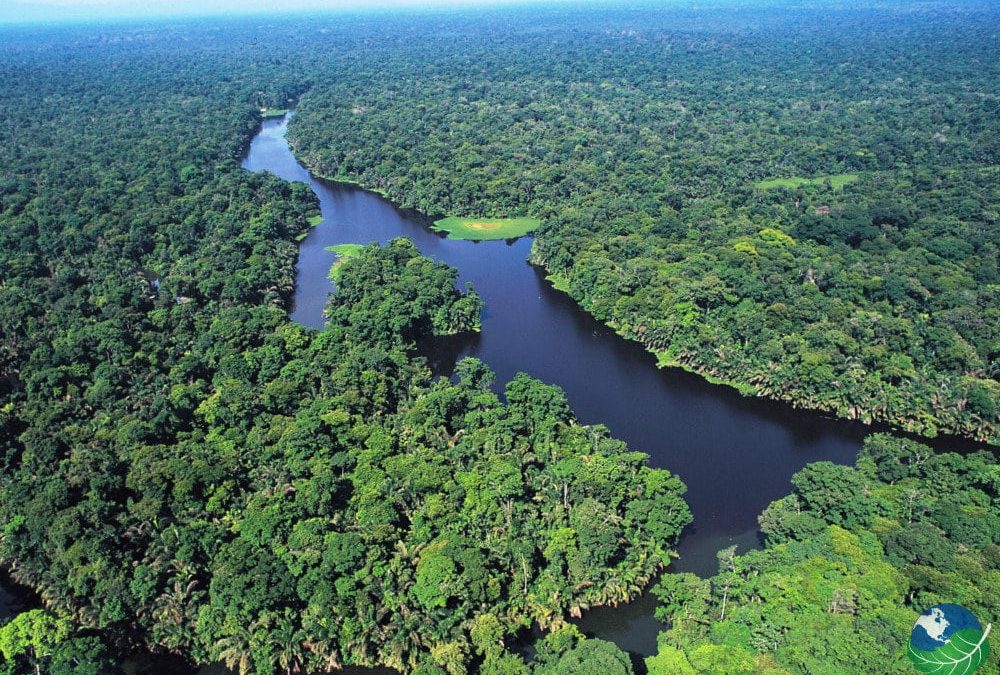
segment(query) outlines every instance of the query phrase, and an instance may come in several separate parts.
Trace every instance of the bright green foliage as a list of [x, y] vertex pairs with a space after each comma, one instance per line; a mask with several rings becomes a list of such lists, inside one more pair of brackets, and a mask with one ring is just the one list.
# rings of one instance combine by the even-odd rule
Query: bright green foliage
[[9, 661], [26, 654], [33, 663], [41, 661], [50, 656], [58, 645], [68, 639], [72, 631], [72, 625], [68, 620], [55, 617], [44, 610], [33, 610], [19, 614], [0, 628], [0, 656]]
[[469, 286], [464, 294], [456, 291], [457, 271], [420, 256], [414, 244], [406, 239], [398, 238], [385, 247], [346, 245], [337, 248], [337, 254], [345, 256], [334, 269], [338, 290], [331, 297], [325, 312], [331, 323], [343, 325], [350, 339], [358, 343], [380, 345], [400, 338], [411, 341], [422, 335], [448, 335], [480, 329], [482, 301]]
[[536, 673], [540, 675], [578, 675], [584, 673], [591, 673], [595, 675], [632, 675], [633, 671], [629, 657], [612, 643], [600, 640], [583, 640], [574, 648], [562, 655], [553, 666], [536, 669]]
[[[211, 337], [192, 354], [188, 375], [203, 382], [185, 402], [189, 429], [167, 444], [145, 435], [107, 450], [125, 475], [126, 501], [103, 500], [126, 532], [139, 531], [126, 547], [89, 547], [102, 579], [91, 581], [72, 558], [44, 553], [84, 505], [31, 498], [41, 467], [20, 461], [5, 481], [4, 508], [29, 515], [11, 520], [2, 553], [55, 589], [63, 605], [99, 618], [116, 606], [121, 622], [144, 630], [148, 641], [207, 661], [220, 658], [237, 669], [266, 673], [340, 662], [463, 674], [480, 658], [498, 672], [518, 673], [525, 664], [502, 649], [505, 638], [533, 621], [558, 626], [569, 610], [633, 598], [669, 560], [670, 546], [690, 519], [678, 478], [645, 465], [646, 455], [630, 452], [601, 429], [577, 425], [562, 391], [521, 374], [507, 385], [505, 406], [488, 387], [495, 377], [482, 363], [466, 359], [456, 369], [459, 381], [431, 381], [424, 365], [406, 356], [417, 336], [476, 327], [482, 302], [455, 289], [456, 272], [419, 256], [411, 242], [399, 239], [384, 247], [365, 247], [343, 265], [337, 292], [330, 297], [327, 329], [317, 334], [287, 323], [279, 309], [220, 310], [206, 329]], [[48, 466], [45, 482], [65, 487], [71, 462]], [[77, 525], [73, 555], [96, 531]], [[55, 507], [51, 521], [35, 529], [35, 512]], [[98, 582], [116, 593], [109, 602], [92, 590]], [[45, 571], [42, 564], [64, 571], [72, 584]], [[134, 605], [151, 609], [129, 616]]]
[[577, 628], [570, 624], [554, 631], [541, 641], [532, 671], [533, 675], [634, 675], [630, 657], [611, 642], [594, 639], [584, 639]]
[[[906, 650], [914, 620], [928, 607], [944, 601], [966, 605], [986, 625], [1000, 617], [1000, 530], [994, 521], [1000, 508], [1000, 493], [995, 476], [1000, 467], [992, 453], [938, 454], [914, 441], [881, 434], [868, 437], [855, 467], [839, 467], [823, 462], [810, 465], [793, 478], [794, 493], [772, 504], [760, 519], [768, 547], [734, 557], [729, 550], [720, 556], [720, 574], [706, 581], [687, 575], [666, 575], [654, 590], [662, 602], [656, 615], [671, 626], [661, 637], [660, 653], [647, 660], [651, 674], [681, 672], [730, 673], [912, 673]], [[969, 530], [961, 516], [962, 508], [979, 508], [988, 525], [981, 530]], [[979, 672], [997, 673], [995, 655]]]
[[5, 624], [0, 625], [0, 675], [19, 675], [23, 673], [46, 673], [50, 675], [114, 675], [121, 672], [111, 657], [111, 652], [98, 636], [87, 636], [76, 633], [71, 621], [42, 610], [31, 610], [19, 614]]
[[776, 178], [760, 181], [756, 183], [756, 187], [765, 190], [780, 188], [792, 189], [804, 186], [823, 186], [829, 181], [830, 186], [834, 188], [841, 188], [850, 183], [857, 181], [860, 177], [856, 174], [837, 174], [826, 176], [820, 176], [813, 178], [792, 177], [786, 178]]
[[[308, 187], [242, 171], [236, 159], [264, 109], [282, 110], [307, 89], [291, 133], [297, 152], [323, 173], [350, 178], [429, 213], [525, 213], [542, 220], [532, 258], [589, 311], [673, 363], [754, 393], [929, 434], [942, 430], [996, 439], [997, 209], [996, 8], [973, 2], [962, 12], [808, 7], [750, 21], [742, 7], [708, 14], [614, 10], [592, 15], [489, 19], [331, 21], [325, 33], [307, 24], [160, 27], [119, 42], [81, 29], [4, 33], [0, 58], [0, 561], [44, 593], [59, 615], [205, 663], [218, 659], [245, 673], [301, 672], [355, 663], [390, 664], [413, 672], [524, 675], [530, 667], [504, 647], [514, 631], [535, 621], [557, 629], [572, 610], [632, 599], [664, 565], [677, 534], [690, 519], [681, 483], [596, 427], [579, 426], [560, 391], [523, 375], [508, 383], [505, 403], [489, 389], [493, 374], [474, 360], [460, 364], [458, 382], [434, 381], [411, 349], [417, 337], [477, 329], [482, 304], [473, 292], [456, 290], [454, 272], [421, 257], [405, 241], [368, 249], [343, 265], [326, 330], [318, 333], [288, 322], [298, 238], [308, 233], [318, 206]], [[905, 665], [899, 650], [918, 608], [948, 599], [995, 623], [998, 614], [997, 467], [985, 454], [935, 455], [919, 444], [878, 436], [853, 470], [815, 465], [761, 519], [770, 547], [744, 556], [724, 552], [718, 578], [665, 580], [666, 666], [729, 672], [880, 672]], [[112, 671], [92, 634], [68, 637], [51, 615], [31, 635], [9, 627], [4, 675], [40, 659], [53, 674]], [[626, 667], [620, 654], [559, 628], [540, 647], [537, 668]], [[831, 176], [857, 173], [854, 183], [757, 189], [754, 183], [776, 176]]]
[[648, 675], [696, 675], [696, 671], [683, 651], [668, 644], [660, 644], [656, 654], [645, 659]]
[[[528, 666], [507, 648], [514, 632], [535, 622], [558, 627], [573, 610], [635, 598], [670, 559], [670, 548], [690, 518], [678, 478], [647, 466], [645, 456], [576, 421], [561, 391], [522, 375], [509, 382], [506, 403], [491, 389], [495, 375], [475, 360], [459, 363], [456, 381], [434, 379], [413, 348], [418, 339], [478, 329], [483, 303], [472, 290], [456, 288], [457, 272], [420, 255], [406, 239], [362, 249], [342, 264], [323, 332], [289, 322], [297, 238], [308, 231], [318, 203], [307, 186], [241, 170], [235, 159], [259, 121], [260, 107], [281, 107], [351, 50], [358, 26], [345, 22], [329, 50], [306, 38], [302, 24], [284, 23], [263, 33], [248, 25], [157, 29], [154, 40], [93, 40], [72, 30], [2, 40], [0, 115], [0, 431], [0, 563], [43, 592], [52, 609], [114, 640], [180, 654], [200, 664], [221, 660], [241, 673], [318, 672], [341, 665], [366, 664], [450, 674], [476, 670], [523, 675]], [[61, 648], [15, 658], [43, 658], [52, 673], [76, 672]], [[80, 642], [78, 656], [95, 645]]]

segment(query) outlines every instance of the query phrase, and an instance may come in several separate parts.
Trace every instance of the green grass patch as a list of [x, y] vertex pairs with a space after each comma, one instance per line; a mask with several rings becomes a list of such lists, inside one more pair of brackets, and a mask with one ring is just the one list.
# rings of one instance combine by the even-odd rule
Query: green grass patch
[[[319, 225], [325, 219], [320, 215], [315, 215], [307, 217], [307, 222], [311, 227], [315, 227]], [[296, 241], [302, 242], [310, 233], [309, 230], [296, 236]]]
[[433, 229], [447, 233], [449, 238], [467, 240], [492, 240], [511, 239], [523, 236], [534, 230], [542, 223], [538, 219], [524, 217], [520, 218], [470, 218], [448, 217], [437, 221], [433, 225]]
[[339, 279], [339, 271], [344, 261], [357, 256], [367, 246], [359, 244], [342, 244], [338, 245], [330, 246], [324, 249], [335, 253], [337, 258], [328, 273], [328, 277], [335, 282]]
[[810, 178], [796, 177], [767, 179], [756, 183], [756, 187], [765, 190], [780, 188], [788, 188], [793, 189], [805, 185], [812, 185], [823, 186], [828, 179], [834, 189], [840, 189], [850, 183], [857, 181], [861, 177], [857, 174], [835, 174]]
[[279, 118], [283, 116], [288, 113], [288, 109], [272, 108], [263, 108], [261, 114], [262, 118], [266, 119], [271, 118]]

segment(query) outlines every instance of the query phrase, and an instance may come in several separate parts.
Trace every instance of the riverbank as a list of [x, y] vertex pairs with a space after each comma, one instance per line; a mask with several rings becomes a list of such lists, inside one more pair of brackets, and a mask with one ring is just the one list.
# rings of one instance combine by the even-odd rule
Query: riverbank
[[[784, 379], [773, 362], [768, 370], [760, 368], [738, 350], [720, 347], [711, 354], [717, 359], [712, 363], [704, 351], [693, 346], [687, 347], [663, 340], [660, 332], [650, 330], [645, 320], [638, 319], [626, 326], [613, 319], [598, 319], [624, 339], [636, 342], [655, 357], [659, 368], [677, 368], [701, 377], [711, 384], [728, 386], [744, 396], [777, 401], [796, 409], [813, 411], [873, 427], [884, 427], [895, 432], [917, 436], [928, 442], [959, 443], [967, 442], [995, 446], [1000, 445], [995, 426], [981, 420], [974, 427], [955, 419], [950, 424], [902, 403], [911, 399], [933, 400], [932, 392], [947, 390], [947, 382], [935, 380], [902, 380], [896, 387], [880, 382], [878, 390], [866, 392], [865, 401], [860, 401], [837, 380], [828, 390], [810, 396], [798, 390], [794, 380]], [[577, 292], [568, 276], [552, 269], [547, 259], [540, 253], [537, 240], [528, 259], [546, 272], [546, 279], [557, 289], [565, 293], [585, 311], [592, 313], [595, 300]], [[735, 363], [718, 357], [723, 353], [741, 357]], [[874, 385], [867, 378], [864, 382], [870, 391]]]
[[[786, 407], [742, 396], [676, 369], [657, 370], [654, 358], [636, 342], [623, 340], [548, 282], [538, 267], [528, 264], [532, 240], [470, 242], [444, 238], [431, 229], [432, 220], [423, 214], [399, 207], [355, 185], [315, 177], [293, 156], [284, 136], [285, 121], [266, 122], [252, 144], [243, 167], [256, 171], [268, 170], [282, 178], [307, 182], [318, 195], [324, 221], [311, 230], [299, 249], [293, 319], [308, 326], [323, 327], [322, 311], [332, 285], [326, 274], [335, 257], [328, 247], [361, 242], [385, 243], [400, 235], [411, 239], [424, 254], [458, 269], [461, 283], [471, 282], [486, 304], [481, 333], [456, 339], [437, 339], [421, 345], [421, 352], [441, 375], [450, 376], [457, 361], [464, 356], [478, 357], [496, 372], [497, 391], [520, 370], [563, 389], [581, 423], [601, 423], [633, 449], [649, 453], [651, 466], [671, 469], [689, 486], [686, 498], [696, 519], [677, 545], [680, 556], [667, 571], [689, 571], [708, 576], [716, 571], [715, 551], [737, 542], [744, 549], [756, 545], [756, 516], [770, 501], [788, 492], [789, 477], [807, 462], [825, 459], [847, 463], [854, 460], [864, 430], [854, 425], [789, 411]], [[619, 642], [634, 653], [653, 654], [660, 625], [654, 619], [647, 595], [634, 602], [600, 610], [594, 619], [588, 609], [578, 621], [588, 634]], [[619, 622], [626, 621], [632, 628], [623, 630]]]
[[[656, 358], [658, 367], [679, 369], [702, 378], [709, 384], [729, 387], [743, 396], [774, 401], [798, 410], [807, 410], [876, 428], [885, 426], [897, 432], [915, 435], [930, 441], [957, 442], [968, 441], [996, 446], [1000, 441], [996, 434], [997, 426], [984, 420], [977, 421], [969, 417], [956, 401], [955, 410], [963, 414], [947, 418], [949, 408], [942, 408], [934, 418], [925, 410], [908, 405], [905, 401], [934, 399], [933, 393], [947, 387], [936, 381], [903, 380], [897, 385], [891, 387], [880, 381], [880, 390], [866, 393], [866, 400], [858, 400], [844, 385], [832, 386], [819, 394], [807, 394], [796, 388], [793, 380], [786, 380], [773, 369], [759, 369], [749, 359], [708, 361], [704, 350], [671, 344], [652, 344], [650, 334], [643, 332], [643, 323], [625, 326], [613, 320], [602, 320], [603, 324], [625, 339], [636, 342]], [[554, 269], [542, 255], [536, 242], [528, 259], [546, 272], [546, 278], [553, 288], [565, 293], [584, 311], [590, 313], [590, 303], [587, 297], [575, 293], [569, 277]], [[390, 192], [356, 178], [340, 177], [325, 180], [359, 187], [391, 201]], [[308, 167], [308, 156], [300, 160]], [[717, 350], [734, 355], [734, 350]]]

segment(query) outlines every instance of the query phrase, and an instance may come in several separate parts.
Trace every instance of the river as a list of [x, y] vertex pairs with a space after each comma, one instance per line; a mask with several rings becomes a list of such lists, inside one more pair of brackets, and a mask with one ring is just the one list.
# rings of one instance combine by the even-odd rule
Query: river
[[[308, 183], [318, 196], [324, 220], [301, 242], [297, 270], [293, 320], [321, 329], [327, 296], [333, 289], [326, 273], [336, 257], [325, 247], [345, 243], [387, 242], [399, 235], [413, 240], [422, 253], [457, 269], [462, 283], [470, 281], [486, 303], [481, 334], [433, 342], [425, 354], [437, 372], [448, 373], [455, 360], [466, 355], [481, 359], [495, 371], [500, 386], [521, 371], [562, 388], [581, 423], [604, 423], [613, 435], [628, 442], [630, 448], [648, 453], [651, 465], [671, 470], [686, 483], [694, 521], [678, 545], [680, 557], [670, 569], [708, 575], [716, 571], [715, 551], [735, 543], [743, 549], [757, 545], [757, 514], [773, 500], [789, 492], [791, 474], [817, 459], [852, 464], [869, 427], [798, 410], [781, 403], [743, 397], [731, 388], [709, 384], [698, 376], [676, 369], [658, 370], [654, 357], [634, 342], [624, 340], [581, 309], [569, 296], [551, 287], [541, 270], [527, 263], [532, 240], [476, 242], [449, 239], [429, 229], [430, 217], [399, 208], [376, 194], [351, 185], [315, 178], [296, 160], [285, 139], [288, 118], [266, 121], [252, 141], [243, 166], [250, 171], [269, 171], [284, 179]], [[655, 652], [659, 625], [651, 615], [656, 602], [648, 595], [626, 606], [588, 611], [578, 623], [585, 632], [608, 639], [631, 652], [645, 656]]]
[[[481, 242], [451, 240], [429, 229], [429, 217], [399, 208], [377, 195], [354, 186], [315, 178], [296, 160], [284, 138], [289, 118], [264, 121], [251, 143], [242, 166], [251, 171], [269, 171], [284, 179], [308, 183], [318, 196], [324, 219], [300, 244], [292, 320], [321, 329], [323, 308], [332, 286], [326, 274], [335, 257], [325, 247], [343, 243], [386, 242], [401, 235], [412, 240], [424, 254], [458, 269], [461, 282], [471, 281], [486, 305], [481, 334], [433, 341], [425, 351], [435, 371], [448, 375], [457, 358], [470, 355], [485, 361], [497, 374], [500, 387], [520, 370], [563, 389], [580, 422], [605, 424], [613, 435], [650, 456], [650, 464], [677, 473], [689, 488], [686, 497], [694, 516], [694, 524], [686, 530], [678, 546], [680, 557], [670, 568], [709, 576], [716, 571], [715, 551], [735, 543], [743, 550], [757, 545], [756, 517], [767, 504], [790, 491], [789, 478], [808, 462], [823, 460], [852, 464], [869, 427], [793, 408], [781, 403], [743, 397], [730, 388], [710, 384], [699, 377], [676, 369], [657, 370], [654, 357], [637, 344], [620, 338], [547, 283], [541, 270], [526, 263], [532, 240]], [[660, 624], [653, 618], [654, 600], [648, 593], [629, 605], [590, 610], [577, 623], [586, 634], [611, 640], [637, 657], [655, 653]], [[14, 610], [9, 596], [0, 585], [0, 621]], [[183, 672], [176, 664], [153, 663], [155, 672]], [[348, 669], [352, 675], [384, 675], [388, 670]], [[203, 675], [227, 672], [216, 666], [198, 672]]]

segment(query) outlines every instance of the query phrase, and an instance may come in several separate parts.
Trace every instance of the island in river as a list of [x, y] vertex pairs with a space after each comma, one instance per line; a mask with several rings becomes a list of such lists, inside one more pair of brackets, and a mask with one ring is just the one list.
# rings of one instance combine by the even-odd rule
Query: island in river
[[[905, 444], [876, 443], [854, 469], [848, 465], [859, 445], [854, 424], [823, 426], [830, 420], [738, 400], [682, 373], [657, 373], [647, 353], [618, 339], [593, 318], [607, 320], [606, 312], [627, 312], [645, 300], [642, 289], [667, 274], [669, 292], [691, 293], [681, 319], [726, 312], [733, 305], [729, 291], [747, 292], [738, 282], [753, 276], [694, 272], [679, 263], [706, 262], [677, 231], [679, 226], [669, 211], [658, 218], [631, 220], [628, 205], [650, 203], [595, 191], [594, 211], [564, 210], [559, 217], [574, 217], [573, 227], [559, 229], [582, 239], [563, 238], [548, 254], [552, 266], [573, 262], [564, 284], [593, 314], [592, 318], [544, 283], [540, 271], [523, 263], [533, 240], [455, 243], [431, 231], [421, 213], [406, 212], [391, 221], [398, 209], [379, 200], [356, 202], [367, 219], [354, 224], [361, 230], [383, 232], [368, 216], [389, 218], [384, 252], [354, 259], [385, 278], [390, 310], [399, 307], [405, 320], [395, 325], [363, 284], [345, 284], [343, 289], [369, 316], [352, 324], [352, 335], [340, 333], [352, 310], [335, 299], [332, 325], [318, 334], [286, 320], [291, 306], [307, 323], [321, 316], [327, 297], [321, 285], [312, 289], [321, 298], [318, 311], [310, 315], [309, 298], [294, 298], [296, 285], [308, 286], [310, 270], [295, 271], [295, 237], [306, 233], [316, 205], [309, 183], [289, 184], [271, 176], [238, 172], [231, 156], [255, 116], [246, 107], [264, 77], [275, 82], [271, 105], [288, 100], [289, 88], [301, 94], [305, 85], [289, 66], [299, 48], [317, 57], [324, 33], [286, 30], [266, 62], [232, 58], [226, 42], [241, 34], [231, 25], [232, 32], [207, 36], [215, 47], [190, 58], [190, 33], [172, 43], [169, 31], [146, 48], [141, 38], [121, 43], [98, 42], [77, 53], [83, 68], [67, 68], [63, 49], [9, 48], [0, 68], [10, 71], [2, 100], [11, 138], [0, 144], [0, 158], [9, 171], [0, 188], [4, 222], [2, 254], [4, 317], [3, 372], [17, 375], [3, 378], [3, 430], [0, 556], [28, 582], [40, 589], [55, 614], [88, 617], [88, 624], [109, 627], [103, 634], [120, 636], [134, 630], [133, 640], [195, 655], [199, 660], [250, 653], [256, 659], [318, 659], [313, 648], [326, 650], [331, 645], [295, 637], [311, 615], [306, 604], [317, 595], [316, 607], [333, 608], [343, 592], [352, 601], [339, 615], [337, 640], [348, 635], [363, 641], [365, 655], [354, 662], [389, 662], [410, 650], [404, 619], [384, 619], [402, 596], [407, 611], [440, 611], [436, 620], [419, 622], [420, 630], [445, 630], [461, 603], [442, 593], [479, 594], [476, 552], [536, 541], [537, 530], [517, 537], [477, 532], [473, 547], [460, 537], [428, 541], [386, 536], [387, 528], [413, 526], [425, 534], [463, 512], [450, 501], [441, 509], [434, 483], [444, 474], [462, 475], [462, 494], [484, 496], [468, 506], [489, 508], [491, 490], [509, 491], [517, 478], [500, 461], [480, 470], [477, 455], [462, 456], [458, 471], [450, 462], [480, 440], [470, 436], [469, 426], [455, 426], [454, 410], [479, 412], [474, 431], [507, 409], [516, 428], [525, 430], [532, 450], [586, 449], [587, 454], [625, 451], [617, 441], [626, 438], [629, 452], [618, 459], [631, 461], [632, 450], [651, 454], [648, 476], [662, 478], [661, 468], [679, 475], [691, 487], [686, 497], [698, 520], [680, 546], [678, 566], [700, 564], [689, 542], [704, 544], [705, 577], [722, 563], [722, 576], [699, 580], [682, 575], [666, 575], [660, 585], [674, 585], [660, 612], [668, 611], [673, 596], [705, 602], [706, 616], [725, 617], [733, 643], [750, 629], [757, 647], [786, 634], [780, 621], [808, 627], [798, 616], [753, 622], [762, 603], [752, 596], [753, 573], [762, 569], [778, 571], [766, 604], [782, 601], [782, 580], [796, 573], [801, 586], [823, 592], [803, 599], [816, 610], [814, 620], [830, 629], [810, 637], [799, 632], [784, 658], [813, 652], [814, 638], [839, 637], [838, 645], [891, 644], [909, 607], [904, 603], [946, 591], [965, 603], [996, 596], [989, 588], [967, 583], [970, 575], [988, 584], [995, 566], [990, 515], [996, 505], [989, 462], [977, 452], [961, 459]], [[661, 175], [663, 185], [681, 185], [676, 196], [666, 195], [663, 203], [685, 218], [747, 226], [737, 242], [723, 241], [714, 252], [734, 264], [771, 264], [802, 252], [803, 242], [843, 236], [844, 258], [879, 255], [881, 245], [901, 243], [924, 262], [915, 267], [933, 281], [950, 260], [982, 259], [968, 278], [988, 279], [990, 258], [980, 253], [991, 244], [975, 237], [990, 228], [968, 228], [991, 209], [982, 172], [973, 167], [960, 174], [973, 201], [953, 204], [956, 218], [907, 220], [907, 213], [888, 207], [861, 219], [842, 204], [809, 204], [823, 186], [804, 184], [806, 212], [814, 216], [792, 224], [721, 218], [726, 202], [709, 200], [682, 176]], [[602, 556], [616, 540], [592, 525], [616, 520], [600, 518], [598, 505], [608, 506], [603, 463], [581, 463], [601, 471], [554, 491], [578, 467], [569, 456], [551, 475], [535, 473], [548, 465], [549, 455], [527, 457], [513, 449], [502, 456], [530, 466], [522, 475], [545, 476], [541, 491], [559, 492], [547, 517], [576, 509], [567, 527], [552, 527], [539, 556], [525, 556], [523, 563], [549, 565], [548, 578], [589, 570], [590, 555]], [[713, 134], [702, 126], [715, 112], [698, 108], [689, 119], [681, 108], [630, 107], [627, 80], [613, 75], [617, 52], [612, 45], [586, 61], [610, 77], [573, 80], [571, 96], [593, 101], [585, 116], [569, 109], [564, 121], [598, 119], [609, 111], [622, 112], [622, 122], [660, 119], [665, 127], [652, 126], [633, 136], [642, 139], [677, 122], [675, 129], [682, 143]], [[585, 40], [575, 28], [567, 33], [566, 50], [553, 50], [573, 60], [592, 42], [623, 40], [627, 50], [671, 48], [677, 57], [696, 62], [676, 73], [696, 72], [698, 59], [727, 59], [733, 54], [768, 54], [767, 45], [753, 45], [753, 30], [736, 36], [736, 49], [699, 49], [698, 42], [675, 49], [668, 43], [601, 27]], [[933, 318], [970, 332], [968, 340], [940, 353], [974, 366], [981, 327], [990, 325], [989, 297], [967, 289], [967, 277], [957, 272], [946, 279], [955, 293], [930, 296], [944, 302], [968, 303], [983, 310], [972, 314], [935, 306]], [[487, 307], [482, 335], [429, 338], [418, 346], [439, 374], [457, 374], [456, 381], [431, 383], [433, 390], [394, 424], [387, 422], [401, 401], [414, 401], [418, 391], [404, 385], [425, 374], [405, 338], [428, 332], [447, 333], [472, 325], [480, 303], [456, 289], [481, 279]], [[827, 312], [822, 295], [846, 290], [830, 281], [849, 282], [855, 277], [837, 277], [834, 269], [819, 265], [802, 268], [793, 302], [779, 303], [764, 316], [793, 321], [809, 309]], [[511, 146], [511, 152], [590, 154], [591, 159], [622, 157], [635, 167], [683, 168], [682, 163], [663, 163], [642, 153], [658, 146], [644, 141], [638, 153], [608, 153], [604, 140], [581, 132], [564, 145]], [[771, 346], [795, 348], [803, 375], [825, 376], [838, 363], [819, 340], [835, 334], [835, 348], [850, 351], [852, 343], [826, 329]], [[527, 196], [556, 182], [573, 195], [572, 180], [589, 192], [591, 175], [622, 188], [584, 158], [573, 166], [588, 173], [532, 175], [528, 170], [496, 182]], [[746, 557], [727, 551], [725, 544], [756, 537], [754, 490], [783, 496], [764, 515], [770, 551]], [[375, 557], [385, 550], [380, 541], [356, 547], [353, 534], [403, 545], [386, 554], [414, 562], [418, 572], [411, 585], [386, 582], [411, 568], [408, 564], [372, 565], [359, 563], [359, 549]], [[547, 124], [542, 90], [509, 97], [521, 129], [543, 130]], [[735, 645], [702, 644], [706, 636], [694, 632], [674, 636], [689, 662], [701, 668], [709, 657]], [[433, 658], [455, 670], [458, 660], [476, 659], [467, 640], [433, 637]], [[901, 280], [885, 276], [862, 283], [861, 293], [913, 296], [913, 302], [923, 296], [909, 277]], [[813, 167], [784, 167], [761, 174], [735, 171], [747, 183], [770, 176], [816, 176], [854, 169], [822, 166], [822, 156]], [[987, 409], [991, 399], [972, 387], [981, 379], [974, 367], [956, 381], [956, 391], [968, 395], [967, 410], [977, 414]], [[564, 643], [568, 661], [580, 663], [577, 647], [608, 664], [621, 665], [620, 656], [603, 645]], [[420, 251], [453, 258], [457, 276], [392, 240], [402, 230], [410, 231]], [[352, 227], [351, 205], [355, 192], [327, 193], [336, 209], [323, 212], [344, 227]], [[602, 585], [600, 603], [631, 596], [648, 581], [641, 572], [618, 586]], [[603, 621], [625, 625], [640, 611], [651, 618], [653, 602], [646, 600], [606, 611]], [[937, 139], [925, 155], [948, 164], [950, 153], [961, 152], [963, 132], [950, 132], [946, 144]], [[749, 215], [774, 214], [797, 197], [780, 186]], [[886, 330], [887, 349], [908, 335], [905, 322], [882, 320], [856, 328]], [[788, 105], [795, 115], [840, 119], [835, 104], [822, 99], [813, 106]], [[922, 172], [912, 184], [931, 178], [935, 199], [952, 195], [955, 179]], [[458, 108], [473, 108], [487, 89], [477, 86], [451, 95]], [[488, 355], [498, 377], [491, 388], [489, 371], [459, 358], [476, 352]], [[634, 324], [650, 344], [666, 339], [668, 326]], [[894, 380], [910, 378], [910, 364], [897, 357], [882, 374]], [[787, 484], [795, 468], [824, 452], [844, 464], [814, 464]], [[843, 574], [841, 566], [877, 571], [875, 585]], [[344, 353], [362, 331], [377, 338], [373, 348]], [[874, 173], [860, 170], [860, 179], [832, 193], [856, 195]], [[662, 259], [628, 255], [668, 239]], [[481, 453], [488, 456], [509, 432], [492, 428]], [[322, 57], [333, 60], [348, 51], [357, 59], [374, 50], [345, 50], [338, 41]], [[910, 569], [904, 585], [920, 590], [901, 599], [879, 590], [903, 589], [899, 571]], [[62, 93], [68, 89], [96, 94], [76, 108]], [[479, 213], [481, 209], [423, 206], [425, 213]], [[925, 237], [928, 228], [958, 228], [968, 241], [954, 235]], [[377, 114], [380, 106], [359, 104], [341, 99], [361, 116]], [[327, 260], [313, 259], [323, 284], [333, 253], [322, 251]], [[628, 501], [630, 525], [647, 510], [641, 502]], [[486, 616], [475, 634], [489, 637], [496, 625]], [[552, 656], [548, 641], [539, 642], [539, 664]], [[602, 230], [597, 247], [584, 241], [595, 226]], [[376, 652], [372, 644], [401, 644], [399, 651]], [[693, 163], [711, 174], [713, 154]], [[519, 368], [544, 377], [544, 382], [515, 376]], [[612, 263], [622, 255], [630, 263], [616, 267], [598, 259], [606, 253]], [[552, 242], [548, 215], [538, 237]], [[183, 57], [170, 61], [163, 45], [173, 45]], [[768, 78], [768, 91], [795, 81]], [[317, 69], [309, 81], [327, 83], [330, 76]], [[884, 160], [850, 152], [837, 155], [867, 161]], [[884, 607], [885, 614], [867, 622], [866, 611]], [[100, 100], [106, 115], [92, 116], [93, 100]], [[509, 574], [509, 567], [487, 565], [490, 574]], [[930, 330], [932, 340], [947, 340], [948, 331]], [[508, 514], [497, 512], [496, 527], [507, 527]], [[768, 269], [766, 279], [784, 279], [782, 270]], [[350, 25], [337, 39], [350, 39], [358, 27]], [[541, 30], [544, 45], [561, 33]], [[603, 493], [589, 502], [580, 497], [597, 488]], [[684, 105], [694, 105], [680, 86], [677, 95]], [[699, 325], [696, 337], [710, 339], [713, 333]], [[357, 515], [364, 526], [341, 528]], [[892, 238], [902, 233], [927, 247]], [[844, 440], [844, 461], [838, 457], [836, 440]], [[615, 96], [620, 105], [601, 105], [605, 96]], [[630, 128], [611, 124], [605, 131], [613, 134]], [[879, 344], [863, 358], [880, 359]], [[399, 430], [405, 431], [407, 443], [393, 443]], [[566, 418], [566, 407], [576, 409], [575, 424]], [[454, 576], [461, 575], [462, 584], [439, 584]], [[281, 655], [265, 646], [280, 644], [287, 648]], [[745, 509], [732, 522], [726, 510]], [[680, 655], [664, 652], [656, 656], [680, 661]], [[917, 102], [948, 100], [931, 96], [912, 99]], [[837, 54], [852, 45], [830, 43]], [[976, 107], [973, 98], [953, 114]], [[975, 608], [991, 621], [990, 606]], [[562, 395], [545, 381], [566, 385]], [[393, 25], [394, 39], [409, 28]], [[319, 92], [313, 89], [303, 100], [306, 106]], [[503, 213], [527, 213], [504, 204]], [[580, 626], [597, 615], [584, 611]], [[955, 12], [944, 23], [966, 20]], [[740, 329], [755, 336], [752, 321]], [[329, 579], [338, 579], [336, 593], [330, 592]], [[899, 135], [917, 144], [924, 137]], [[506, 402], [495, 402], [498, 391], [506, 394]], [[471, 523], [472, 528], [491, 519], [486, 516]], [[393, 52], [386, 43], [378, 58]], [[423, 78], [410, 78], [411, 86], [421, 85]], [[401, 267], [381, 255], [397, 256]], [[121, 59], [121, 49], [129, 50], [130, 60]], [[775, 562], [788, 562], [793, 569], [783, 569]], [[586, 607], [569, 605], [567, 614]], [[799, 69], [804, 62], [784, 60]], [[877, 216], [879, 234], [871, 236]], [[896, 96], [889, 105], [910, 99]], [[309, 255], [303, 244], [300, 263]], [[423, 325], [414, 331], [409, 318]], [[668, 507], [655, 512], [681, 513]], [[720, 541], [710, 541], [714, 527]], [[621, 634], [638, 634], [625, 626]], [[547, 428], [546, 420], [563, 422]], [[356, 655], [357, 641], [347, 648]], [[572, 437], [585, 429], [585, 439]], [[839, 262], [833, 255], [819, 260]], [[747, 87], [759, 84], [749, 76]], [[985, 143], [976, 152], [989, 153]]]
[[432, 228], [437, 231], [444, 232], [452, 239], [458, 239], [478, 241], [513, 239], [523, 236], [538, 228], [541, 224], [541, 220], [526, 217], [514, 218], [488, 218], [478, 217], [470, 218], [448, 217], [434, 221]]

